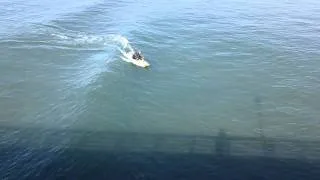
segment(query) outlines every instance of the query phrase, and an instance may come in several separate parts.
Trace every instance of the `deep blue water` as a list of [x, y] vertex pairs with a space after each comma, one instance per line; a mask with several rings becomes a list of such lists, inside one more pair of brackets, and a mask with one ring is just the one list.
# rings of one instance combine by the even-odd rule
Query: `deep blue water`
[[[0, 122], [2, 127], [11, 126], [21, 128], [30, 127], [38, 129], [41, 136], [45, 137], [46, 129], [79, 129], [88, 131], [192, 134], [215, 135], [220, 128], [235, 136], [260, 136], [289, 138], [308, 139], [315, 139], [319, 138], [320, 96], [320, 4], [318, 0], [270, 1], [220, 0], [180, 0], [176, 1], [162, 0], [153, 1], [141, 0], [79, 1], [2, 0], [0, 5]], [[127, 40], [132, 47], [140, 49], [151, 64], [150, 69], [141, 69], [121, 60], [120, 52]], [[13, 134], [1, 137], [1, 142], [11, 142]], [[73, 138], [66, 136], [64, 141], [56, 144], [67, 144]], [[17, 160], [26, 152], [18, 152]]]

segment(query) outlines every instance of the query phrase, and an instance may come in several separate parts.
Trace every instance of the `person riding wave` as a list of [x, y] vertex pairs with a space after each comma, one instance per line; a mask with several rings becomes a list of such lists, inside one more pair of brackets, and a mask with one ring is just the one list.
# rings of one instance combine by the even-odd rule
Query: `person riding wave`
[[135, 51], [132, 57], [133, 59], [138, 60], [142, 60], [143, 58], [143, 56], [142, 56], [140, 51]]

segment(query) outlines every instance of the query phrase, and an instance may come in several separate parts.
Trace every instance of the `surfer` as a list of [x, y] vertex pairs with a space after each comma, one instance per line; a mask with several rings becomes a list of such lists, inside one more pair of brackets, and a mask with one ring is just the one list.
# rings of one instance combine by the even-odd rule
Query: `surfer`
[[142, 56], [140, 51], [135, 51], [132, 57], [133, 59], [138, 60], [142, 60], [143, 58], [143, 56]]

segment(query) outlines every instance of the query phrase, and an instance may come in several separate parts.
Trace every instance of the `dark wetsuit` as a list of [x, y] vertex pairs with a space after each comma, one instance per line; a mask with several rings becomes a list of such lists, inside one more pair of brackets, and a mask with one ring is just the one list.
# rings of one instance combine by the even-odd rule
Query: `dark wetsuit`
[[139, 52], [135, 52], [132, 57], [133, 59], [137, 60], [141, 60], [142, 58], [141, 54]]
[[134, 53], [132, 57], [132, 58], [136, 60], [137, 58], [138, 60], [138, 56], [137, 53]]
[[139, 52], [137, 55], [138, 59], [140, 59], [141, 61], [142, 57], [140, 53]]

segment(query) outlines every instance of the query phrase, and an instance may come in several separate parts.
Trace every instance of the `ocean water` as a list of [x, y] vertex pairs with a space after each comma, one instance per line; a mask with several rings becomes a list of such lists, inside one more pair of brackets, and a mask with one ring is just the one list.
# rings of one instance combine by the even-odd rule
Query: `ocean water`
[[[258, 136], [262, 133], [268, 137], [316, 139], [320, 137], [320, 93], [320, 2], [316, 0], [299, 0], [287, 1], [265, 0], [261, 1], [245, 0], [180, 0], [176, 1], [162, 0], [151, 1], [145, 0], [74, 1], [2, 0], [0, 4], [0, 122], [2, 127], [34, 128], [43, 133], [48, 129], [71, 129], [91, 131], [119, 132], [160, 133], [214, 135], [221, 129], [234, 136]], [[119, 55], [127, 41], [134, 48], [140, 49], [152, 66], [147, 69], [139, 68], [122, 60]], [[2, 142], [10, 140], [4, 135]]]
[[[14, 1], [1, 1], [0, 8], [0, 78], [0, 107], [1, 123], [22, 127], [31, 126], [62, 128], [77, 128], [99, 130], [146, 132], [163, 132], [207, 134], [213, 133], [222, 128], [235, 135], [256, 135], [262, 129], [267, 136], [301, 137], [319, 137], [319, 120], [320, 52], [320, 28], [319, 24], [320, 14], [318, 1], [264, 1], [260, 2], [236, 0], [220, 1], [193, 0], [172, 2], [167, 0], [151, 1], [68, 1]], [[151, 64], [151, 68], [143, 69], [136, 67], [121, 60], [119, 51], [127, 40], [132, 47], [140, 49]]]

